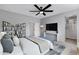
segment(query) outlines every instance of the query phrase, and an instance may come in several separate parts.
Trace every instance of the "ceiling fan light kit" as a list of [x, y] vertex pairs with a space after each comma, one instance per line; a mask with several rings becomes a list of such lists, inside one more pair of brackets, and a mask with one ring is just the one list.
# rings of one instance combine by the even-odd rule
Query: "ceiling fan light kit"
[[40, 14], [43, 14], [43, 11], [41, 11]]
[[48, 9], [51, 5], [52, 4], [48, 4], [46, 7], [42, 8], [44, 7], [38, 7], [35, 3], [34, 6], [39, 10], [37, 11], [29, 11], [32, 12], [39, 12], [35, 15], [43, 14], [45, 17], [46, 15], [45, 11], [46, 12], [53, 12], [53, 10], [45, 10]]

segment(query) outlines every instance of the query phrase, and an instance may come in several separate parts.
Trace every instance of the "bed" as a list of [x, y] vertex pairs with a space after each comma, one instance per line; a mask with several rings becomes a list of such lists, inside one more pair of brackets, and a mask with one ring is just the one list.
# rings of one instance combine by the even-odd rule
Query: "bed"
[[27, 55], [43, 55], [47, 53], [50, 49], [53, 49], [53, 44], [48, 40], [38, 37], [30, 37], [26, 38], [18, 38], [20, 39], [21, 47], [23, 51], [24, 54]]
[[[14, 47], [14, 49], [12, 53], [7, 53], [2, 51], [4, 49], [0, 48], [0, 53], [4, 55], [22, 55], [25, 54], [25, 55], [43, 55], [46, 54], [50, 49], [53, 49], [53, 44], [48, 40], [39, 37], [34, 37], [33, 35], [32, 37], [28, 37], [28, 38], [17, 38], [17, 39], [16, 38], [14, 40], [16, 40], [16, 42], [18, 42], [18, 40], [17, 39], [19, 39], [20, 40], [20, 45], [13, 46]], [[1, 53], [1, 50], [3, 53]], [[2, 50], [1, 49], [2, 49]]]
[[40, 55], [40, 53], [38, 45], [29, 40], [25, 38], [19, 38], [20, 40], [20, 45], [22, 49], [24, 55]]
[[53, 49], [53, 45], [51, 41], [44, 39], [45, 38], [31, 36], [32, 37], [28, 37], [29, 40], [38, 45], [39, 49], [41, 54], [45, 54], [46, 53], [51, 49]]

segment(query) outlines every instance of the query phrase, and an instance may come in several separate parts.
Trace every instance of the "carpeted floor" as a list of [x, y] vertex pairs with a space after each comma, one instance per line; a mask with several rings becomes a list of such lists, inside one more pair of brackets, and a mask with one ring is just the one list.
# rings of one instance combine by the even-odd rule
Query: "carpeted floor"
[[58, 43], [60, 42], [56, 42], [55, 44], [54, 42], [54, 49], [49, 51], [49, 52], [46, 53], [46, 55], [59, 55], [64, 51], [65, 47], [64, 45], [60, 44]]
[[77, 40], [70, 39], [66, 39], [66, 45], [65, 43], [66, 48], [62, 54], [69, 55], [77, 55]]
[[46, 55], [77, 55], [77, 41], [75, 40], [70, 39], [66, 39], [64, 46], [62, 43], [62, 45], [58, 44], [58, 42], [54, 44], [54, 50], [50, 50], [47, 54], [46, 52]]

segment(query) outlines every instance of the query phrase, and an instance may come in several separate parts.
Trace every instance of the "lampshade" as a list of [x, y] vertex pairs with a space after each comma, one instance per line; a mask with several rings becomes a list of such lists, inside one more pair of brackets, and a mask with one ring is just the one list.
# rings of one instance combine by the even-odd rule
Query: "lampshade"
[[40, 27], [43, 28], [45, 26], [41, 25]]

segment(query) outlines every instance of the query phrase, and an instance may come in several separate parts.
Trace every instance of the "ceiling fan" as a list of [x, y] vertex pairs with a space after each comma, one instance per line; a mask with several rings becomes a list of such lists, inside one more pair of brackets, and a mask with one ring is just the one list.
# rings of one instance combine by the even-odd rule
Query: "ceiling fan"
[[52, 4], [48, 4], [46, 7], [42, 8], [44, 7], [40, 7], [35, 4], [33, 5], [39, 10], [37, 11], [29, 11], [32, 12], [39, 12], [35, 15], [43, 14], [45, 17], [46, 15], [45, 11], [46, 12], [53, 12], [53, 10], [45, 10], [48, 9], [51, 5]]

